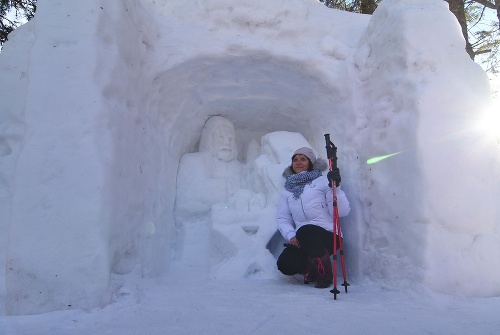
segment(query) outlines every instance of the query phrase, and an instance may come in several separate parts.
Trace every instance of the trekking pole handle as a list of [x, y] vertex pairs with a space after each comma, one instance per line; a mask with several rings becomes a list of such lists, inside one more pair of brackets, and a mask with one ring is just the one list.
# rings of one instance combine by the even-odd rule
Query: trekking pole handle
[[327, 157], [330, 163], [331, 163], [330, 168], [330, 170], [337, 168], [337, 155], [336, 157], [337, 148], [330, 139], [330, 134], [326, 134], [324, 135], [326, 144]]

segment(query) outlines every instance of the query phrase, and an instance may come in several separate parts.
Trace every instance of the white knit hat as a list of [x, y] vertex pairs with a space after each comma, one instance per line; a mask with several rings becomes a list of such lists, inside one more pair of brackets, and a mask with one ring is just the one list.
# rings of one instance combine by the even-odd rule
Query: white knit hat
[[305, 156], [314, 164], [317, 158], [316, 157], [312, 149], [311, 149], [307, 147], [301, 147], [295, 151], [292, 157], [292, 160], [295, 155], [300, 154]]

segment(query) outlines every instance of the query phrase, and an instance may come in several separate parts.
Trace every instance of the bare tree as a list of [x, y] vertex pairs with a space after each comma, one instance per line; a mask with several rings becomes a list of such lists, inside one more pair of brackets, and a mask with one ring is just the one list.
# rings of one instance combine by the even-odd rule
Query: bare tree
[[[473, 60], [477, 61], [477, 56], [481, 55], [480, 60], [488, 72], [496, 73], [500, 62], [499, 58], [500, 34], [500, 0], [444, 0], [448, 2], [450, 10], [456, 17], [461, 27], [464, 38], [466, 42], [466, 51]], [[496, 16], [496, 20], [491, 18]], [[487, 15], [492, 13], [496, 15]]]
[[[449, 8], [459, 22], [466, 45], [465, 47], [466, 51], [472, 60], [482, 63], [487, 72], [496, 73], [500, 62], [499, 58], [500, 52], [500, 0], [444, 0], [449, 4]], [[382, 0], [319, 0], [328, 7], [353, 12], [367, 14], [372, 14]], [[491, 13], [495, 13], [493, 21]]]
[[464, 0], [444, 0], [449, 3], [449, 7], [450, 11], [454, 14], [458, 21], [461, 27], [462, 33], [465, 39], [466, 45], [466, 50], [470, 57], [474, 60], [475, 54], [471, 44], [469, 40], [469, 35], [467, 27], [467, 20], [464, 3]]

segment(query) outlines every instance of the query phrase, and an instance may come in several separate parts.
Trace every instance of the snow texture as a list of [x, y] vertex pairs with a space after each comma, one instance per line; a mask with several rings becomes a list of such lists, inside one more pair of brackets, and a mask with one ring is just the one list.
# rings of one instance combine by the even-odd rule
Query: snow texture
[[[196, 316], [203, 322], [183, 328], [186, 333], [232, 333], [259, 323], [255, 332], [304, 330], [299, 322], [308, 314], [317, 315], [318, 303], [337, 309], [318, 292], [313, 293], [277, 272], [274, 260], [283, 242], [276, 233], [276, 201], [284, 182], [281, 174], [295, 149], [307, 144], [321, 157], [325, 155], [323, 135], [329, 133], [336, 146], [343, 188], [351, 204], [351, 214], [342, 219], [348, 276], [357, 284], [351, 306], [358, 316], [380, 318], [380, 326], [391, 332], [372, 289], [389, 298], [397, 317], [407, 312], [427, 318], [426, 305], [418, 293], [437, 303], [429, 311], [455, 311], [450, 318], [464, 319], [466, 308], [450, 307], [455, 296], [466, 296], [485, 335], [499, 326], [480, 301], [498, 310], [500, 290], [500, 217], [497, 206], [500, 200], [500, 153], [494, 136], [479, 127], [491, 104], [488, 77], [466, 54], [459, 26], [443, 0], [384, 0], [372, 17], [329, 9], [314, 0], [99, 1], [64, 2], [49, 0], [39, 3], [35, 18], [11, 34], [0, 55], [0, 253], [1, 257], [0, 296], [5, 303], [4, 315], [46, 314], [53, 324], [39, 333], [96, 333], [97, 327], [106, 327], [117, 334], [136, 333], [128, 322], [115, 327], [77, 311], [100, 308], [110, 318], [137, 313], [136, 307], [152, 303], [155, 310], [145, 322], [157, 322], [167, 312], [167, 329], [175, 330], [176, 319], [188, 324]], [[8, 334], [27, 333], [37, 328], [38, 316], [0, 319]], [[249, 320], [239, 320], [225, 293], [249, 302]], [[284, 319], [275, 317], [292, 309], [271, 306], [276, 299], [286, 306], [296, 303], [305, 309]], [[228, 328], [204, 324], [216, 313], [229, 315]], [[86, 329], [78, 332], [58, 318], [79, 320]], [[183, 310], [193, 308], [196, 300], [207, 310], [186, 315]], [[474, 327], [461, 320], [450, 334]], [[434, 321], [435, 331], [447, 330], [447, 320]], [[232, 144], [218, 153], [213, 139]], [[268, 307], [265, 319], [259, 319], [260, 300]], [[316, 333], [324, 333], [328, 323], [319, 320]], [[401, 320], [391, 333], [405, 332]], [[409, 297], [418, 307], [409, 307], [401, 301]], [[417, 333], [431, 332], [432, 326], [423, 326]], [[192, 295], [179, 293], [199, 286]], [[203, 136], [212, 119], [216, 125]], [[153, 296], [156, 289], [167, 301]], [[151, 324], [150, 333], [162, 333]], [[418, 316], [408, 321], [419, 326]], [[390, 156], [373, 163], [372, 158]]]

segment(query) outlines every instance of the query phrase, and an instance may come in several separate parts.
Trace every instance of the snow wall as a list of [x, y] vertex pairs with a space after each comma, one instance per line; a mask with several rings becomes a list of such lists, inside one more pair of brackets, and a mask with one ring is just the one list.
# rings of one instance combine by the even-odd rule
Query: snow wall
[[[466, 56], [459, 28], [443, 0], [386, 0], [372, 17], [326, 9], [314, 0], [239, 1], [236, 8], [233, 1], [98, 1], [64, 2], [48, 0], [39, 4], [36, 18], [14, 32], [0, 55], [1, 147], [1, 245], [6, 254], [5, 277], [6, 313], [31, 314], [70, 308], [86, 308], [108, 304], [114, 291], [109, 278], [138, 270], [144, 276], [169, 275], [177, 165], [182, 154], [195, 151], [201, 128], [210, 115], [223, 115], [234, 123], [240, 143], [278, 129], [299, 132], [321, 153], [325, 133], [333, 134], [343, 175], [343, 187], [351, 201], [352, 212], [343, 222], [349, 275], [356, 280], [372, 279], [393, 285], [424, 283], [430, 288], [447, 293], [483, 296], [500, 295], [499, 258], [498, 229], [500, 222], [494, 203], [498, 203], [498, 148], [485, 142], [473, 132], [464, 137], [445, 139], [459, 132], [489, 98], [486, 74]], [[404, 152], [372, 166], [365, 163], [370, 157], [398, 152]]]

